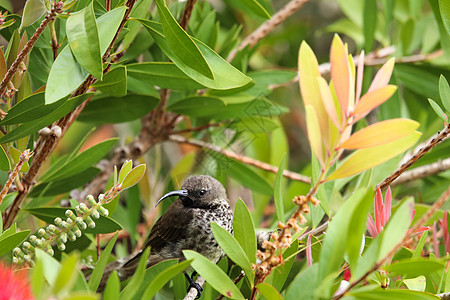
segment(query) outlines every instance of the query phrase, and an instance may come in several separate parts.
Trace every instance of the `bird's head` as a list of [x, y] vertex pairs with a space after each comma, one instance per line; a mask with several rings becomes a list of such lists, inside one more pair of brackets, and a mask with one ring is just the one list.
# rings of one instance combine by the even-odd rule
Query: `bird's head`
[[228, 201], [225, 189], [219, 181], [207, 175], [190, 176], [183, 184], [180, 190], [170, 192], [161, 197], [156, 204], [156, 206], [163, 200], [172, 196], [178, 196], [185, 207], [202, 208], [209, 208], [217, 204], [222, 201]]

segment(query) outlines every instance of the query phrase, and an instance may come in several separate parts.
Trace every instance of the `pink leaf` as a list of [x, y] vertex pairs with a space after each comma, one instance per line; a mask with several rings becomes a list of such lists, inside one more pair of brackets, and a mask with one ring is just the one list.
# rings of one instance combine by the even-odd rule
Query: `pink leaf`
[[374, 214], [376, 227], [378, 234], [382, 229], [385, 223], [384, 222], [383, 205], [383, 201], [381, 192], [380, 188], [377, 188], [377, 189], [374, 200], [374, 206], [375, 210]]
[[383, 65], [377, 73], [369, 88], [368, 92], [384, 87], [387, 85], [390, 79], [393, 69], [395, 62], [395, 58], [391, 58]]
[[439, 241], [437, 235], [436, 221], [435, 223], [434, 221], [433, 226], [433, 230], [432, 234], [433, 238], [433, 247], [434, 253], [437, 258], [440, 258], [439, 247]]
[[443, 218], [442, 225], [441, 225], [443, 232], [444, 241], [445, 245], [446, 253], [449, 253], [450, 251], [450, 243], [448, 227], [447, 212], [445, 212]]
[[348, 59], [348, 53], [347, 48], [342, 41], [338, 35], [336, 34], [333, 39], [330, 52], [331, 78], [334, 84], [335, 90], [342, 110], [345, 116], [347, 116], [348, 107], [349, 101], [351, 76], [351, 72]]
[[306, 255], [307, 265], [309, 268], [312, 264], [312, 258], [311, 241], [311, 235], [308, 235], [308, 237], [306, 247]]
[[378, 232], [375, 224], [373, 219], [370, 213], [367, 222], [367, 228], [371, 236], [374, 238], [378, 235]]
[[354, 122], [358, 121], [369, 113], [373, 109], [377, 107], [386, 101], [394, 94], [397, 89], [397, 87], [393, 85], [389, 85], [370, 91], [363, 95], [358, 103], [355, 107], [353, 114], [355, 118]]
[[387, 223], [390, 218], [391, 214], [391, 209], [392, 195], [390, 187], [388, 187], [387, 191], [386, 191], [384, 207], [384, 222], [383, 226]]

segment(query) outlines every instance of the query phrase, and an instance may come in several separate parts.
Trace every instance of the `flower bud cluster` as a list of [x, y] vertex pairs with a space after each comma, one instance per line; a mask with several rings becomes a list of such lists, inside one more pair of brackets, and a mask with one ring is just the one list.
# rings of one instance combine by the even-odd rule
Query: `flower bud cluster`
[[82, 235], [82, 231], [88, 228], [95, 228], [96, 225], [93, 219], [98, 219], [102, 216], [108, 216], [109, 212], [103, 206], [104, 195], [99, 195], [99, 201], [97, 202], [92, 195], [88, 195], [86, 199], [92, 207], [88, 208], [87, 204], [81, 203], [75, 207], [75, 212], [70, 209], [66, 210], [65, 215], [65, 219], [58, 217], [54, 219], [54, 225], [50, 224], [45, 228], [41, 228], [37, 231], [37, 235], [31, 235], [27, 241], [23, 243], [21, 248], [17, 247], [13, 250], [13, 262], [17, 264], [21, 264], [25, 263], [33, 265], [34, 250], [37, 248], [42, 249], [49, 254], [53, 256], [54, 252], [52, 246], [55, 245], [61, 251], [65, 251], [67, 241], [74, 241]]

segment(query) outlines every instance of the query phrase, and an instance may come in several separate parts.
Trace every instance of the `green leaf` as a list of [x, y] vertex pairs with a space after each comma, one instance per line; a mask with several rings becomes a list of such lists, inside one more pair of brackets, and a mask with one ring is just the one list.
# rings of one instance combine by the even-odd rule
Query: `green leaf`
[[23, 231], [22, 231], [10, 234], [7, 230], [1, 235], [0, 236], [0, 256], [2, 256], [7, 253], [11, 251], [16, 247], [22, 242], [23, 242], [30, 232], [30, 230], [25, 230]]
[[[53, 64], [48, 77], [45, 94], [45, 102], [48, 104], [55, 102], [74, 91], [88, 77], [88, 73], [76, 62], [68, 44], [59, 54], [57, 58]], [[108, 12], [100, 17], [97, 21], [100, 50], [101, 55], [106, 51], [114, 36], [119, 26], [125, 12], [126, 8], [122, 6]]]
[[0, 121], [0, 125], [10, 125], [29, 122], [34, 120], [39, 119], [46, 115], [51, 113], [62, 105], [67, 101], [68, 97], [65, 97], [56, 102], [49, 105], [45, 105], [45, 101], [44, 92], [40, 93], [34, 94], [24, 99], [12, 107], [4, 119]]
[[449, 1], [443, 0], [439, 0], [439, 8], [442, 19], [448, 34], [450, 35], [450, 5]]
[[169, 267], [163, 271], [158, 274], [150, 283], [144, 293], [141, 299], [153, 299], [157, 292], [162, 289], [163, 286], [171, 279], [175, 276], [183, 271], [190, 265], [191, 261], [190, 260], [186, 260], [174, 265]]
[[[13, 147], [9, 147], [9, 154], [12, 161], [14, 165], [17, 165], [19, 163], [22, 152], [19, 150]], [[29, 169], [29, 163], [27, 162], [25, 162], [22, 166], [20, 170], [20, 172], [27, 172]]]
[[[65, 215], [67, 208], [57, 207], [40, 207], [38, 208], [21, 209], [26, 212], [27, 212], [44, 221], [53, 224], [55, 218], [58, 217], [64, 219], [68, 218]], [[96, 225], [95, 228], [88, 228], [82, 231], [83, 233], [90, 234], [102, 234], [114, 232], [122, 229], [121, 225], [114, 220], [108, 217], [101, 216], [99, 219], [93, 219]], [[70, 209], [76, 214], [75, 210], [71, 208]]]
[[188, 66], [174, 54], [161, 30], [161, 24], [152, 21], [139, 19], [139, 23], [140, 21], [150, 33], [164, 53], [170, 58], [181, 71], [194, 80], [206, 87], [213, 89], [224, 90], [244, 86], [251, 82], [251, 78], [242, 73], [226, 61], [206, 45], [194, 38], [192, 38], [196, 45], [199, 49], [208, 64], [211, 68], [214, 77], [214, 81]]
[[386, 270], [391, 273], [395, 275], [403, 276], [405, 278], [413, 278], [417, 277], [421, 275], [430, 275], [435, 272], [442, 272], [445, 266], [445, 263], [428, 259], [422, 258], [412, 259], [404, 259], [390, 264], [386, 266]]
[[228, 0], [228, 2], [230, 2], [234, 5], [239, 9], [242, 9], [247, 10], [255, 14], [256, 15], [265, 19], [270, 19], [270, 15], [264, 7], [256, 0]]
[[[127, 22], [126, 27], [127, 31], [122, 42], [123, 43], [122, 48], [126, 49], [134, 42], [136, 37], [140, 31], [142, 25], [137, 22]], [[151, 0], [144, 0], [140, 1], [134, 5], [132, 10], [130, 14], [130, 18], [135, 18], [133, 19], [141, 18], [145, 19], [147, 14], [149, 13], [148, 9], [153, 1]]]
[[276, 210], [277, 217], [279, 221], [284, 223], [285, 222], [284, 213], [284, 203], [283, 194], [284, 186], [282, 181], [283, 177], [283, 173], [286, 166], [286, 154], [284, 154], [281, 162], [275, 179], [274, 190], [274, 202]]
[[147, 259], [149, 255], [150, 249], [148, 246], [144, 251], [141, 257], [137, 268], [136, 271], [128, 284], [122, 291], [120, 294], [120, 300], [128, 300], [133, 298], [133, 297], [136, 293], [143, 280], [145, 275], [145, 271], [147, 264]]
[[289, 285], [287, 289], [285, 298], [286, 300], [303, 299], [317, 299], [316, 290], [320, 283], [317, 278], [319, 271], [317, 262], [311, 266], [302, 270], [302, 271], [298, 273]]
[[215, 222], [211, 222], [211, 229], [215, 238], [219, 245], [228, 257], [235, 263], [243, 269], [246, 275], [249, 279], [249, 282], [253, 284], [254, 278], [252, 270], [252, 265], [246, 254], [240, 245], [234, 237], [230, 233]]
[[109, 277], [107, 281], [105, 289], [103, 293], [103, 299], [117, 300], [119, 299], [120, 287], [120, 281], [116, 270], [114, 270], [112, 274]]
[[262, 296], [263, 296], [267, 299], [280, 300], [284, 299], [283, 298], [280, 294], [273, 286], [266, 283], [261, 283], [257, 285], [258, 290], [261, 292]]
[[377, 2], [372, 0], [364, 0], [364, 12], [363, 25], [365, 41], [364, 46], [365, 44], [365, 50], [367, 53], [371, 51], [374, 40], [375, 31], [377, 23], [377, 15], [378, 9]]
[[164, 0], [156, 0], [156, 2], [161, 21], [162, 28], [168, 45], [171, 49], [173, 54], [188, 67], [198, 72], [202, 75], [212, 80], [215, 79], [210, 67], [203, 56], [198, 47], [187, 33], [183, 29], [174, 18], [164, 3]]
[[6, 154], [5, 150], [0, 145], [0, 170], [7, 171], [8, 171], [11, 169], [11, 165], [8, 157]]
[[6, 195], [2, 202], [0, 204], [0, 212], [2, 213], [11, 205], [18, 193], [14, 192], [15, 193], [10, 193]]
[[201, 276], [216, 290], [223, 295], [231, 299], [244, 299], [244, 298], [240, 291], [230, 278], [215, 264], [205, 257], [198, 253], [194, 251], [188, 250], [183, 250], [183, 253], [187, 260], [192, 260], [191, 265], [197, 272]]
[[70, 290], [71, 287], [74, 282], [77, 269], [76, 265], [79, 258], [79, 254], [72, 254], [64, 259], [61, 264], [61, 268], [56, 279], [55, 283], [53, 287], [53, 292], [55, 295], [64, 289]]
[[428, 236], [428, 230], [424, 232], [423, 233], [420, 238], [419, 242], [417, 244], [416, 249], [415, 249], [412, 257], [410, 258], [415, 259], [422, 257], [421, 256], [421, 254]]
[[38, 20], [46, 11], [46, 8], [43, 1], [41, 0], [28, 0], [25, 4], [23, 11], [22, 18], [19, 30], [20, 31], [24, 28], [32, 24]]
[[101, 80], [103, 75], [102, 58], [100, 51], [99, 36], [97, 25], [94, 13], [93, 2], [81, 10], [70, 14], [66, 22], [66, 33], [72, 53], [81, 67], [100, 80]]
[[127, 95], [127, 72], [125, 66], [120, 66], [108, 72], [104, 77], [102, 81], [98, 81], [92, 86], [100, 91], [105, 95], [120, 97]]
[[195, 90], [203, 88], [205, 87], [189, 77], [178, 68], [174, 63], [164, 62], [146, 62], [127, 65], [127, 75], [148, 85], [177, 90]]
[[55, 282], [56, 282], [58, 273], [61, 269], [61, 264], [54, 258], [41, 249], [37, 248], [35, 250], [36, 259], [42, 261], [43, 265], [43, 273], [44, 277], [49, 284], [50, 286], [54, 286]]
[[[385, 299], [408, 300], [437, 300], [441, 299], [438, 296], [428, 293], [410, 290], [404, 289], [383, 289], [379, 288], [375, 290], [373, 289], [358, 291], [359, 290], [348, 292], [349, 299], [356, 300], [381, 300]], [[347, 300], [347, 297], [343, 298]]]
[[146, 165], [145, 164], [141, 164], [132, 169], [125, 177], [122, 183], [122, 190], [131, 187], [139, 182], [144, 175], [146, 169]]
[[59, 168], [47, 176], [43, 176], [41, 180], [42, 182], [46, 182], [64, 179], [68, 178], [85, 170], [92, 166], [92, 164], [96, 163], [109, 152], [112, 148], [117, 142], [119, 138], [112, 138], [101, 142], [87, 149], [65, 163]]
[[[106, 246], [97, 262], [97, 263], [90, 277], [88, 284], [91, 291], [96, 291], [99, 285], [105, 268], [109, 258], [112, 250], [116, 242], [118, 235], [118, 231], [109, 242], [107, 246]], [[112, 285], [115, 283], [109, 283]]]
[[28, 195], [32, 197], [56, 195], [71, 191], [71, 190], [81, 186], [86, 183], [93, 179], [100, 171], [100, 169], [93, 167], [89, 167], [84, 170], [69, 177], [62, 179], [56, 180], [49, 182], [44, 182], [34, 186], [32, 190]]
[[254, 227], [254, 223], [251, 215], [247, 207], [244, 203], [240, 197], [236, 202], [233, 221], [233, 226], [234, 236], [244, 251], [248, 258], [251, 263], [256, 263], [256, 252], [257, 248], [255, 228]]
[[450, 87], [448, 82], [444, 76], [442, 75], [441, 74], [439, 81], [439, 92], [441, 100], [442, 103], [447, 112], [449, 112], [450, 114]]
[[268, 184], [266, 180], [259, 175], [247, 166], [237, 161], [230, 161], [229, 166], [228, 172], [230, 176], [236, 180], [241, 184], [246, 187], [251, 189], [256, 192], [266, 195], [273, 195], [273, 191], [272, 187]]
[[184, 115], [195, 117], [206, 117], [221, 111], [227, 106], [224, 103], [221, 99], [213, 97], [199, 96], [196, 96], [188, 98], [179, 101], [167, 107], [167, 110]]
[[159, 101], [160, 100], [152, 96], [140, 95], [127, 95], [124, 97], [119, 98], [113, 97], [107, 97], [90, 101], [78, 118], [78, 121], [93, 123], [98, 123], [102, 124], [107, 123], [117, 123], [133, 121], [145, 115], [153, 109], [155, 108]]
[[437, 114], [437, 116], [445, 122], [447, 123], [448, 122], [448, 118], [444, 112], [438, 104], [433, 100], [429, 98], [428, 97], [428, 101], [431, 106], [436, 114]]
[[123, 164], [119, 173], [118, 183], [123, 183], [124, 178], [125, 180], [126, 175], [128, 175], [132, 169], [133, 165], [133, 164], [132, 160], [129, 160], [124, 163]]
[[[148, 286], [155, 280], [155, 278], [159, 276], [159, 274], [163, 272], [170, 267], [175, 265], [179, 262], [178, 261], [177, 259], [168, 259], [170, 260], [165, 260], [153, 266], [152, 266], [146, 270], [144, 278], [141, 284], [133, 298], [135, 300], [139, 300], [143, 299], [143, 295]], [[184, 280], [184, 275], [183, 278]]]
[[[320, 255], [319, 264], [319, 282], [325, 279], [329, 275], [336, 271], [340, 268], [343, 261], [346, 248], [346, 243], [350, 230], [350, 226], [352, 218], [360, 213], [356, 209], [360, 206], [361, 201], [365, 200], [365, 190], [357, 190], [353, 195], [342, 204], [335, 216], [330, 222], [327, 231]], [[328, 289], [324, 292], [327, 296]]]

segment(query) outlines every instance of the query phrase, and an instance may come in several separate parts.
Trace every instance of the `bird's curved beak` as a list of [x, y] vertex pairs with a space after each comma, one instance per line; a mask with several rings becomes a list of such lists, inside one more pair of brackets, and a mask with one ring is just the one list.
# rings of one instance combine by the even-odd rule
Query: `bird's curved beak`
[[184, 197], [188, 196], [188, 191], [186, 190], [178, 190], [176, 191], [172, 191], [168, 193], [167, 193], [158, 200], [155, 206], [155, 207], [163, 200], [169, 197], [176, 196], [184, 196]]

